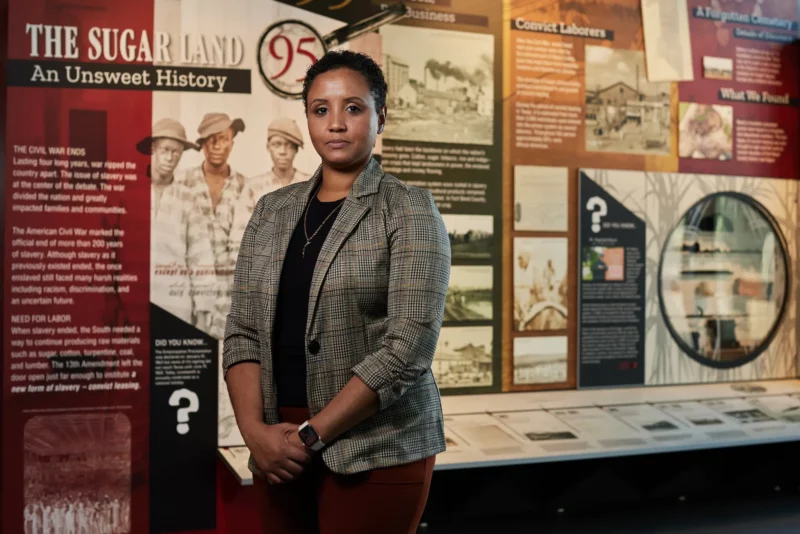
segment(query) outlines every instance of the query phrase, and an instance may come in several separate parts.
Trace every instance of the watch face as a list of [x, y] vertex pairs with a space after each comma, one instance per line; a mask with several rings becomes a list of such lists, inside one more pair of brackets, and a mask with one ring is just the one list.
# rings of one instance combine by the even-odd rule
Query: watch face
[[308, 447], [310, 447], [319, 439], [316, 433], [310, 425], [306, 425], [299, 431], [299, 435], [304, 444]]

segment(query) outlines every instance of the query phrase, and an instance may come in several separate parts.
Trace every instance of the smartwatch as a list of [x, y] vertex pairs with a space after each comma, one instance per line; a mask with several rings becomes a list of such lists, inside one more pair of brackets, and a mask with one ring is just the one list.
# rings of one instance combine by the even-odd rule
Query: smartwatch
[[319, 451], [326, 446], [322, 441], [317, 433], [307, 420], [298, 428], [298, 435], [305, 446], [314, 452]]

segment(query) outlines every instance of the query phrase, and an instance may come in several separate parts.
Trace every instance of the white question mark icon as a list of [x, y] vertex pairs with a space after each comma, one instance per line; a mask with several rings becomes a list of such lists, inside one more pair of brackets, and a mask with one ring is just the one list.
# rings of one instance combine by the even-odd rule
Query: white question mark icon
[[197, 394], [190, 390], [186, 389], [180, 389], [173, 392], [169, 399], [170, 406], [176, 407], [180, 406], [181, 401], [185, 399], [189, 401], [189, 406], [177, 409], [177, 422], [178, 420], [177, 431], [179, 434], [184, 435], [189, 432], [189, 414], [198, 411], [200, 406]]
[[[587, 210], [592, 211], [592, 224], [591, 228], [594, 233], [599, 233], [601, 229], [601, 220], [608, 212], [607, 204], [605, 200], [596, 196], [589, 199], [586, 205]], [[600, 208], [596, 210], [595, 208]]]

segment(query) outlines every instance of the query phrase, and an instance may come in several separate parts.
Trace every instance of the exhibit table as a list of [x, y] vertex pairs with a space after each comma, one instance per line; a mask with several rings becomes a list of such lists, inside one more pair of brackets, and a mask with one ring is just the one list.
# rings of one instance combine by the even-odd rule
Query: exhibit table
[[[744, 383], [540, 392], [442, 397], [448, 450], [437, 457], [436, 470], [446, 470], [672, 452], [773, 443], [800, 440], [800, 379]], [[247, 468], [248, 454], [246, 447], [219, 448], [220, 458], [241, 485], [252, 485], [252, 476]]]

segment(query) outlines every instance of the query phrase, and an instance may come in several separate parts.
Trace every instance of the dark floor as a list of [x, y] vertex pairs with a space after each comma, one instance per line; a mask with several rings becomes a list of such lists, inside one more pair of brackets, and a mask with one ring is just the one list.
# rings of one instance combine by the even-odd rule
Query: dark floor
[[525, 533], [544, 534], [548, 533], [569, 534], [617, 533], [638, 534], [800, 534], [800, 495], [795, 487], [791, 494], [781, 491], [769, 496], [699, 502], [677, 501], [639, 509], [628, 509], [623, 507], [603, 513], [584, 513], [574, 518], [568, 510], [548, 519], [511, 519], [499, 521], [471, 521], [467, 524], [429, 524], [419, 532], [426, 534], [521, 534]]

